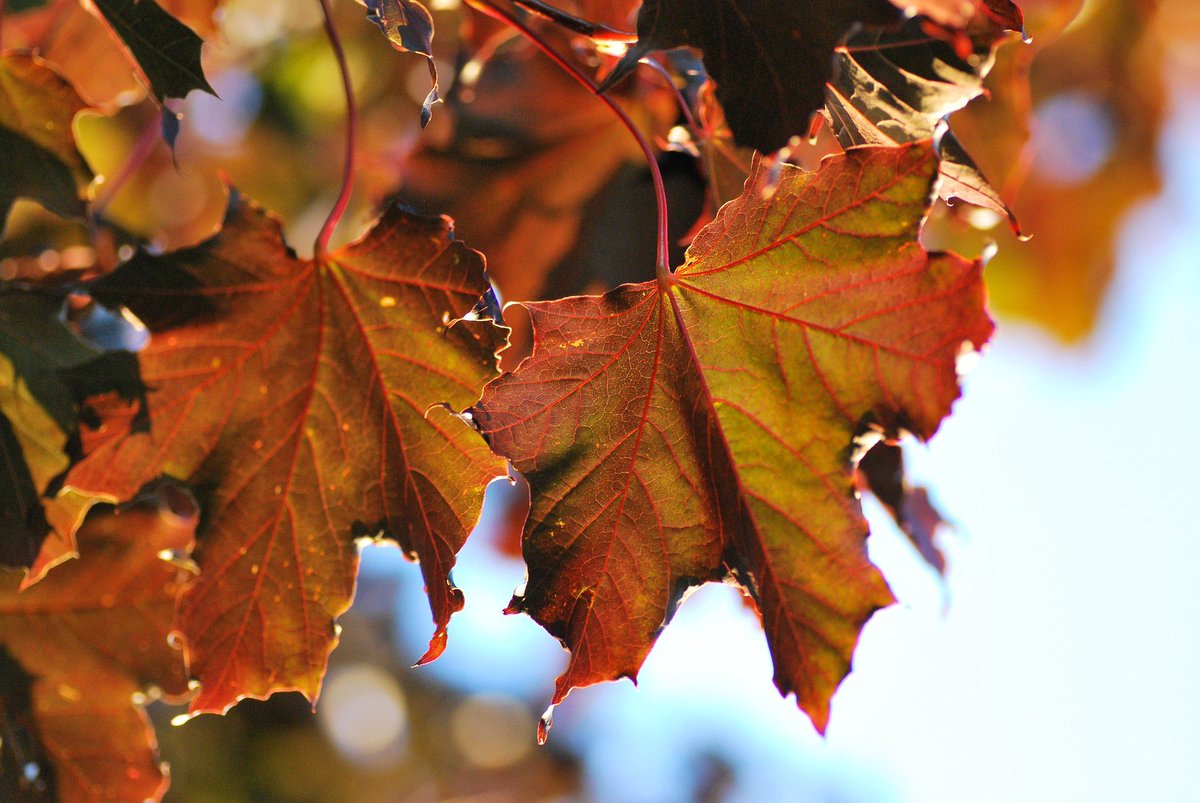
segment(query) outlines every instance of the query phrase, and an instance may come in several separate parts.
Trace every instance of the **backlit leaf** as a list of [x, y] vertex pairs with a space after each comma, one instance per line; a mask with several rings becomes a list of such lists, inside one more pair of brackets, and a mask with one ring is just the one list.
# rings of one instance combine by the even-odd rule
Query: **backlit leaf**
[[[175, 486], [165, 485], [144, 493], [136, 502], [118, 509], [94, 513], [79, 531], [82, 558], [60, 567], [36, 587], [20, 592], [21, 572], [0, 571], [0, 646], [31, 680], [25, 732], [38, 746], [33, 755], [38, 775], [54, 779], [59, 800], [73, 801], [158, 799], [166, 785], [149, 722], [134, 695], [161, 693], [178, 700], [189, 692], [183, 653], [167, 644], [179, 592], [192, 574], [159, 556], [187, 556], [200, 512], [190, 494]], [[7, 708], [19, 686], [6, 684], [0, 690], [0, 704]], [[51, 766], [36, 766], [39, 755]]]
[[78, 0], [52, 0], [43, 7], [7, 14], [4, 20], [5, 41], [25, 49], [36, 50], [40, 56], [55, 66], [90, 104], [107, 109], [139, 102], [146, 97], [146, 85], [137, 78], [126, 53], [98, 16], [85, 9]]
[[448, 619], [463, 603], [448, 575], [456, 553], [477, 519], [485, 485], [505, 469], [470, 429], [442, 410], [425, 411], [441, 401], [460, 409], [471, 403], [494, 368], [500, 330], [488, 324], [446, 325], [469, 311], [487, 287], [479, 255], [453, 240], [447, 219], [416, 217], [393, 207], [364, 239], [320, 261], [299, 260], [283, 243], [278, 222], [235, 195], [223, 231], [201, 245], [158, 257], [142, 253], [94, 286], [96, 297], [125, 303], [150, 327], [151, 341], [138, 358], [149, 390], [150, 432], [103, 444], [68, 474], [67, 486], [124, 498], [163, 473], [188, 481], [201, 491], [207, 523], [197, 555], [202, 577], [183, 599], [179, 621], [195, 675], [203, 685], [192, 711], [222, 711], [243, 696], [263, 697], [276, 690], [297, 689], [314, 699], [336, 638], [334, 620], [350, 605], [357, 566], [356, 538], [388, 536], [421, 561], [436, 627], [427, 658], [441, 651]]
[[426, 57], [432, 85], [422, 105], [421, 126], [427, 125], [431, 117], [433, 104], [439, 100], [437, 68], [433, 56], [432, 44], [434, 29], [432, 14], [417, 0], [365, 0], [368, 10], [368, 18], [378, 25], [396, 49], [402, 52], [409, 52]]
[[[912, 18], [895, 31], [857, 31], [837, 51], [837, 72], [826, 88], [826, 114], [843, 147], [865, 144], [899, 144], [933, 137], [940, 122], [983, 93], [983, 79], [993, 64], [993, 50], [1007, 30], [1021, 30], [1021, 14], [1009, 0], [988, 0], [988, 9], [977, 14], [963, 33], [966, 54], [957, 52], [955, 46], [927, 30], [928, 22]], [[1013, 214], [951, 132], [941, 139], [942, 175], [939, 191], [946, 200], [957, 198], [992, 210], [1016, 223]]]
[[861, 148], [826, 160], [816, 174], [785, 166], [773, 196], [759, 163], [742, 194], [698, 234], [667, 292], [654, 283], [624, 286], [604, 296], [526, 304], [534, 323], [535, 352], [517, 371], [493, 381], [471, 413], [496, 451], [510, 458], [531, 484], [532, 504], [524, 551], [530, 576], [511, 608], [528, 612], [571, 650], [570, 664], [558, 682], [554, 703], [575, 687], [635, 673], [688, 587], [732, 576], [757, 601], [775, 664], [775, 685], [796, 698], [820, 730], [827, 724], [830, 695], [847, 672], [859, 630], [872, 612], [893, 600], [886, 584], [866, 557], [866, 525], [853, 492], [853, 440], [865, 428], [930, 438], [958, 394], [955, 360], [964, 344], [978, 349], [991, 335], [979, 265], [950, 254], [927, 254], [916, 238], [930, 202], [937, 164], [928, 142], [895, 148]]
[[94, 176], [76, 145], [72, 126], [75, 116], [88, 107], [71, 85], [45, 61], [30, 53], [8, 52], [0, 55], [0, 207], [0, 234], [3, 230], [12, 203], [19, 197], [31, 198], [58, 215], [82, 217], [86, 214], [86, 190]]
[[705, 68], [717, 87], [717, 93], [737, 143], [769, 153], [785, 146], [790, 138], [807, 132], [812, 113], [822, 108], [824, 83], [831, 77], [833, 48], [858, 24], [887, 25], [900, 21], [899, 10], [886, 0], [792, 0], [784, 3], [768, 0], [644, 0], [637, 19], [638, 43], [623, 57], [604, 84], [609, 86], [632, 71], [639, 60], [652, 51], [688, 46], [703, 50]]

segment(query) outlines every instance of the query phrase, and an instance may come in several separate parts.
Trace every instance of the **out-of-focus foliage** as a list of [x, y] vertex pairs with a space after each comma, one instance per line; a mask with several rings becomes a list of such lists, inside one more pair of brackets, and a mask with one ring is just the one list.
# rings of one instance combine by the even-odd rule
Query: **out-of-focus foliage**
[[[1025, 243], [987, 221], [988, 233], [1000, 245], [989, 269], [989, 294], [998, 312], [1031, 321], [1070, 343], [1090, 335], [1113, 278], [1117, 237], [1126, 214], [1161, 187], [1155, 144], [1164, 113], [1164, 57], [1185, 40], [1183, 27], [1167, 37], [1153, 23], [1159, 0], [1090, 0], [1073, 20], [1078, 2], [1043, 0], [1024, 4], [1031, 46], [1006, 45], [986, 84], [990, 95], [952, 117], [952, 126], [976, 161], [1009, 203], [1030, 239]], [[970, 240], [964, 226], [945, 241], [963, 249]], [[978, 223], [984, 215], [964, 206], [960, 217]]]

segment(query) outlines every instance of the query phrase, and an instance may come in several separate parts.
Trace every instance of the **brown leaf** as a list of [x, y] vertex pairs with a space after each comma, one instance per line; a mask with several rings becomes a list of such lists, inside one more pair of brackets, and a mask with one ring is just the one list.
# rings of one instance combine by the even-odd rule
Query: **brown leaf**
[[78, 0], [53, 0], [45, 6], [5, 16], [4, 31], [6, 41], [23, 48], [34, 49], [64, 75], [90, 104], [107, 108], [130, 105], [146, 98], [146, 87], [135, 76], [132, 66], [114, 38], [97, 18], [83, 8]]
[[[189, 693], [183, 653], [167, 644], [179, 594], [191, 574], [159, 555], [187, 557], [200, 512], [192, 496], [177, 486], [163, 485], [144, 493], [136, 502], [122, 508], [93, 513], [78, 533], [83, 557], [61, 567], [34, 588], [20, 592], [21, 572], [0, 571], [0, 646], [31, 679], [29, 707], [33, 736], [51, 767], [42, 770], [57, 780], [57, 798], [66, 801], [159, 799], [166, 786], [149, 723], [135, 695], [162, 694], [178, 699]], [[0, 689], [0, 702], [9, 709], [13, 685]]]
[[183, 600], [179, 620], [194, 674], [203, 685], [190, 710], [222, 712], [243, 696], [263, 697], [277, 690], [297, 689], [315, 700], [336, 635], [334, 620], [350, 605], [358, 561], [356, 539], [386, 536], [421, 561], [436, 627], [427, 658], [441, 652], [450, 615], [462, 606], [461, 594], [448, 578], [456, 553], [478, 516], [485, 484], [505, 468], [467, 426], [431, 406], [446, 401], [460, 409], [470, 404], [494, 369], [500, 331], [489, 324], [446, 325], [468, 311], [487, 287], [479, 255], [454, 241], [448, 220], [417, 217], [393, 208], [359, 241], [319, 261], [300, 260], [283, 244], [278, 221], [234, 195], [222, 232], [196, 247], [157, 257], [142, 253], [94, 286], [95, 297], [126, 302], [151, 330], [151, 342], [138, 356], [149, 391], [150, 432], [103, 445], [68, 473], [67, 486], [126, 498], [142, 484], [164, 474], [184, 479], [201, 490], [207, 520], [197, 558], [204, 573]]

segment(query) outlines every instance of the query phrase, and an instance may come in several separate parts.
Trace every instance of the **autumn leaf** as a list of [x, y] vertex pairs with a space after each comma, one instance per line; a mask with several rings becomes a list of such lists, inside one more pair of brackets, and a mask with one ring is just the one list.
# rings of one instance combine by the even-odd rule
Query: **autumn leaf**
[[[23, 712], [24, 751], [40, 777], [54, 778], [58, 800], [73, 801], [159, 799], [167, 784], [157, 757], [153, 733], [139, 700], [158, 693], [179, 700], [190, 691], [183, 654], [168, 644], [178, 594], [192, 574], [184, 568], [200, 512], [193, 498], [178, 486], [164, 485], [145, 491], [133, 504], [91, 515], [78, 534], [83, 557], [59, 568], [34, 588], [19, 592], [21, 572], [0, 571], [0, 654], [6, 653], [30, 681], [24, 696], [18, 683], [5, 683], [0, 689], [0, 709]], [[40, 755], [50, 766], [37, 765]]]
[[192, 30], [164, 10], [152, 0], [86, 0], [85, 4], [94, 9], [121, 41], [148, 80], [151, 91], [160, 103], [169, 98], [184, 98], [194, 88], [216, 95], [204, 75], [201, 63], [202, 39]]
[[33, 54], [12, 51], [0, 54], [0, 171], [0, 234], [3, 230], [11, 206], [18, 197], [30, 198], [56, 214], [83, 218], [86, 214], [87, 188], [94, 176], [77, 146], [72, 127], [75, 115], [89, 108], [68, 81], [49, 64]]
[[766, 0], [703, 0], [695, 3], [682, 0], [645, 0], [637, 17], [638, 43], [623, 57], [602, 86], [606, 89], [632, 72], [639, 60], [652, 51], [688, 46], [703, 50], [705, 67], [717, 87], [717, 93], [737, 143], [770, 153], [786, 145], [792, 136], [806, 133], [812, 114], [824, 104], [823, 87], [832, 74], [832, 50], [856, 24], [889, 25], [899, 21], [899, 10], [886, 0], [795, 0], [783, 4]]
[[107, 109], [139, 102], [146, 97], [146, 87], [136, 76], [127, 56], [117, 40], [97, 17], [85, 9], [78, 0], [52, 0], [41, 7], [6, 13], [4, 20], [5, 41], [17, 47], [35, 51], [64, 75], [89, 104]]
[[186, 638], [192, 672], [203, 683], [192, 712], [221, 712], [244, 696], [263, 697], [277, 690], [298, 689], [314, 700], [336, 637], [334, 621], [351, 603], [358, 558], [355, 539], [388, 536], [421, 561], [436, 627], [427, 658], [441, 651], [448, 619], [463, 603], [449, 576], [456, 552], [477, 519], [485, 485], [505, 469], [471, 430], [433, 404], [446, 401], [459, 410], [474, 401], [493, 369], [501, 331], [491, 325], [446, 325], [469, 311], [487, 287], [479, 255], [453, 240], [447, 219], [417, 217], [393, 207], [364, 239], [320, 261], [299, 260], [283, 243], [278, 221], [234, 195], [222, 232], [199, 246], [158, 257], [142, 252], [92, 288], [97, 299], [127, 304], [151, 329], [151, 342], [138, 357], [149, 392], [150, 430], [100, 447], [67, 474], [67, 487], [125, 498], [162, 473], [185, 480], [201, 491], [207, 520], [197, 557], [203, 575], [182, 601], [178, 627]]
[[217, 34], [217, 27], [214, 17], [225, 0], [161, 0], [160, 5], [164, 11], [177, 19], [202, 37], [207, 39]]
[[984, 308], [980, 265], [950, 254], [927, 254], [916, 239], [930, 202], [938, 163], [927, 142], [895, 148], [860, 148], [826, 160], [816, 174], [785, 165], [775, 194], [763, 193], [768, 178], [760, 161], [741, 195], [699, 233], [665, 291], [654, 283], [624, 286], [604, 296], [525, 304], [535, 324], [535, 352], [519, 369], [488, 384], [480, 403], [468, 411], [495, 450], [510, 459], [531, 485], [532, 505], [524, 541], [529, 582], [510, 607], [528, 612], [572, 651], [569, 665], [556, 684], [555, 704], [574, 687], [625, 676], [633, 677], [687, 588], [712, 580], [734, 578], [757, 601], [775, 664], [775, 683], [825, 729], [831, 694], [847, 672], [859, 630], [873, 611], [893, 601], [886, 584], [865, 553], [867, 527], [853, 493], [852, 456], [855, 435], [867, 428], [931, 437], [959, 393], [954, 363], [964, 343], [978, 349], [993, 330]]
[[422, 128], [429, 123], [432, 113], [432, 105], [439, 100], [438, 76], [433, 54], [432, 42], [434, 33], [433, 19], [428, 9], [417, 0], [364, 0], [368, 10], [368, 18], [378, 26], [396, 50], [413, 53], [426, 58], [432, 85], [422, 105], [420, 117]]
[[[899, 144], [933, 137], [943, 119], [983, 94], [983, 80], [992, 65], [994, 49], [1008, 30], [1021, 30], [1021, 12], [1008, 0], [988, 0], [988, 8], [975, 16], [963, 33], [968, 52], [961, 55], [950, 42], [929, 31], [927, 21], [913, 18], [894, 31], [861, 31], [854, 34], [836, 52], [837, 69], [826, 89], [826, 116], [843, 147], [866, 144]], [[1008, 217], [1016, 230], [1016, 217], [951, 132], [941, 136], [940, 148], [942, 180], [938, 191], [947, 200], [958, 198]]]
[[[4, 510], [0, 520], [0, 566], [31, 568], [30, 577], [36, 580], [52, 565], [75, 553], [74, 530], [94, 498], [68, 494], [60, 501], [51, 488], [74, 460], [113, 430], [127, 431], [136, 426], [142, 413], [141, 399], [143, 388], [129, 353], [107, 352], [81, 339], [66, 323], [62, 293], [12, 290], [0, 293], [0, 459], [12, 481], [0, 487]], [[52, 529], [58, 534], [48, 551], [44, 548]]]

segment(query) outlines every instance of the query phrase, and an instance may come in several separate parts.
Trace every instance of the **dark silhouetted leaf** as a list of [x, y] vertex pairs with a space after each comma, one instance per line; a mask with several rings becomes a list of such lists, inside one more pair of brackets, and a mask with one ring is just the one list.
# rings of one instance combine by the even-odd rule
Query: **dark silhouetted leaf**
[[529, 582], [510, 607], [528, 612], [572, 651], [553, 698], [557, 703], [574, 687], [635, 674], [687, 588], [731, 575], [757, 601], [775, 664], [775, 683], [825, 729], [831, 694], [847, 672], [860, 628], [873, 611], [892, 602], [890, 591], [865, 554], [867, 527], [854, 496], [852, 442], [863, 427], [930, 438], [958, 395], [956, 359], [965, 344], [978, 349], [990, 336], [980, 265], [949, 254], [927, 254], [917, 237], [930, 203], [937, 163], [928, 143], [893, 148], [862, 148], [828, 159], [816, 174], [785, 165], [773, 196], [760, 162], [742, 194], [698, 234], [667, 292], [652, 283], [624, 286], [606, 295], [527, 304], [535, 330], [535, 353], [514, 372], [491, 382], [471, 414], [497, 452], [510, 458], [532, 487], [532, 506], [524, 540]]
[[183, 98], [195, 88], [216, 95], [204, 75], [201, 63], [202, 39], [192, 30], [165, 11], [152, 0], [88, 0], [122, 41], [150, 83], [151, 90], [160, 103], [167, 98]]
[[717, 87], [717, 93], [737, 143], [770, 153], [784, 146], [792, 136], [806, 134], [812, 114], [822, 107], [824, 84], [832, 75], [833, 51], [856, 24], [889, 25], [900, 20], [898, 9], [886, 0], [790, 0], [786, 3], [758, 0], [645, 0], [637, 17], [638, 43], [623, 57], [605, 82], [606, 88], [632, 71], [639, 60], [654, 50], [688, 46], [703, 50], [705, 67]]
[[362, 240], [320, 261], [301, 261], [283, 244], [278, 222], [235, 195], [222, 232], [199, 246], [158, 257], [140, 253], [93, 288], [97, 298], [125, 302], [151, 329], [151, 342], [138, 358], [149, 389], [150, 432], [103, 444], [68, 473], [67, 486], [124, 498], [163, 473], [184, 479], [201, 490], [207, 522], [198, 556], [202, 577], [184, 598], [179, 621], [195, 676], [203, 683], [192, 712], [223, 711], [240, 698], [296, 688], [315, 700], [336, 635], [334, 621], [350, 605], [357, 568], [357, 537], [395, 537], [407, 554], [420, 558], [436, 627], [427, 657], [434, 658], [444, 644], [446, 623], [463, 602], [448, 576], [458, 550], [478, 516], [485, 485], [505, 467], [467, 426], [442, 410], [425, 411], [442, 401], [461, 409], [476, 399], [482, 385], [494, 372], [501, 331], [490, 324], [445, 324], [469, 311], [487, 287], [479, 255], [452, 239], [449, 221], [391, 209]]
[[[79, 531], [82, 558], [61, 567], [32, 589], [19, 591], [21, 572], [0, 570], [0, 648], [18, 664], [29, 679], [25, 749], [39, 774], [55, 783], [58, 800], [67, 801], [158, 799], [167, 787], [148, 720], [134, 696], [161, 693], [178, 700], [189, 692], [183, 653], [167, 644], [180, 590], [192, 574], [184, 568], [200, 513], [192, 496], [178, 486], [164, 485], [143, 493], [137, 501], [120, 509], [94, 512]], [[21, 710], [20, 687], [6, 684], [0, 688], [0, 710]], [[36, 766], [43, 759], [51, 766]]]
[[0, 55], [0, 234], [3, 230], [12, 204], [18, 196], [33, 199], [54, 213], [64, 216], [84, 217], [86, 213], [86, 190], [94, 176], [76, 145], [72, 124], [76, 114], [89, 108], [71, 85], [45, 61], [29, 53], [10, 52]]

